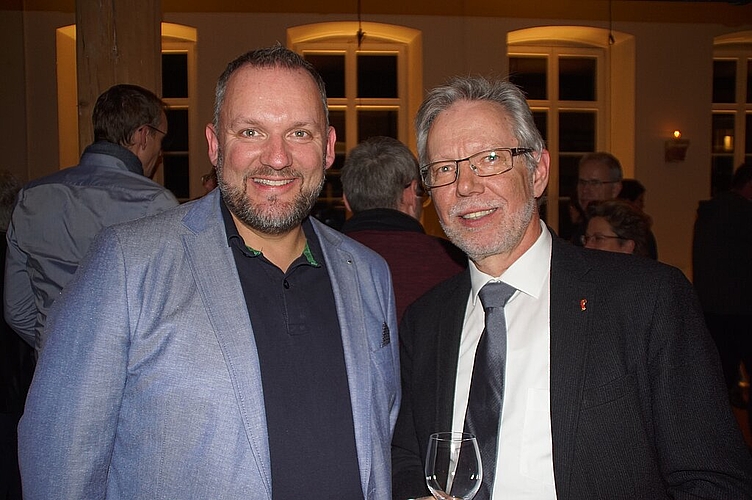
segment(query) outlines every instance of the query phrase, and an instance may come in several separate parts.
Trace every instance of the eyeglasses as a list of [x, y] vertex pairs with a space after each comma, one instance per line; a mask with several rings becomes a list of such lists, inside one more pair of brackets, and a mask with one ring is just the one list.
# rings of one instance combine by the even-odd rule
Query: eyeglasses
[[583, 245], [588, 245], [591, 241], [595, 241], [596, 244], [600, 244], [604, 242], [609, 239], [615, 239], [624, 240], [625, 238], [618, 236], [604, 235], [600, 233], [596, 233], [591, 235], [586, 234], [581, 236], [580, 240]]
[[167, 134], [167, 132], [165, 132], [160, 129], [149, 124], [146, 124], [147, 127], [166, 136]]
[[442, 160], [430, 163], [421, 167], [421, 175], [424, 185], [430, 189], [445, 186], [453, 183], [458, 179], [459, 166], [461, 162], [468, 161], [472, 172], [479, 177], [487, 177], [502, 174], [512, 169], [514, 165], [514, 157], [524, 154], [533, 153], [533, 148], [495, 148], [482, 151], [465, 158], [454, 160]]
[[621, 182], [619, 180], [603, 181], [597, 179], [589, 180], [579, 178], [578, 181], [578, 185], [585, 187], [585, 186], [593, 188], [597, 188], [605, 184], [609, 184]]

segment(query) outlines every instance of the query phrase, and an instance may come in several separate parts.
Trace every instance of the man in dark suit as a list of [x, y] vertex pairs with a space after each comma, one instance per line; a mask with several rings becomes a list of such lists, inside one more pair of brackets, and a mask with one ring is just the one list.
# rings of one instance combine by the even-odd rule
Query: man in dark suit
[[[484, 485], [477, 498], [591, 499], [752, 498], [752, 461], [727, 403], [717, 357], [690, 284], [678, 270], [647, 259], [574, 247], [555, 237], [539, 218], [538, 202], [548, 183], [549, 157], [522, 93], [511, 83], [478, 78], [458, 78], [430, 92], [416, 116], [421, 172], [447, 236], [470, 256], [469, 269], [438, 286], [407, 309], [400, 328], [403, 400], [393, 440], [393, 490], [395, 499], [427, 496], [423, 464], [430, 433], [464, 429], [479, 412], [475, 395], [482, 351], [499, 335], [489, 322], [490, 336], [484, 332], [485, 313], [478, 295], [487, 283], [501, 281], [516, 289], [504, 307], [506, 346], [502, 348], [504, 368], [485, 365], [485, 378], [502, 377], [503, 405], [490, 433], [477, 435], [481, 448], [492, 439], [492, 460], [484, 461]], [[484, 411], [488, 415], [493, 405], [489, 397]]]

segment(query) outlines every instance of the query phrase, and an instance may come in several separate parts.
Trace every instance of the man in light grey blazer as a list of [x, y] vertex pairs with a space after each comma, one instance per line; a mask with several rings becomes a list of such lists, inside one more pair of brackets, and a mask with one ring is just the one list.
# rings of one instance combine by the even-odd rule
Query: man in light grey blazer
[[314, 69], [299, 56], [279, 45], [247, 53], [230, 63], [218, 82], [214, 121], [206, 129], [210, 158], [218, 171], [219, 189], [196, 201], [157, 216], [102, 231], [73, 281], [55, 303], [47, 325], [48, 343], [42, 353], [19, 430], [21, 466], [25, 499], [182, 499], [391, 498], [390, 443], [400, 401], [395, 306], [388, 266], [377, 254], [308, 217], [334, 158], [335, 131], [328, 124], [324, 84]]

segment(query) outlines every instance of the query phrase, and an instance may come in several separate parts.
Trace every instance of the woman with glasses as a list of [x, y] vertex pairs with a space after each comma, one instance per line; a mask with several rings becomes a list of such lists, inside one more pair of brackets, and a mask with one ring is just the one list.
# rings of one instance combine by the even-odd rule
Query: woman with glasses
[[586, 231], [582, 238], [583, 246], [594, 249], [639, 255], [649, 257], [650, 218], [626, 201], [620, 200], [608, 200], [589, 204], [587, 209], [588, 223]]

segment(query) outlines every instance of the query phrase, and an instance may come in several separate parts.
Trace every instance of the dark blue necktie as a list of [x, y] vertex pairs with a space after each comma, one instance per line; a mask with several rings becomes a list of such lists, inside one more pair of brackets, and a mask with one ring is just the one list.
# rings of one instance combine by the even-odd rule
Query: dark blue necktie
[[465, 430], [475, 435], [480, 449], [483, 472], [483, 479], [481, 487], [474, 500], [488, 500], [492, 498], [501, 413], [503, 403], [504, 381], [507, 341], [506, 323], [504, 309], [506, 303], [517, 289], [503, 282], [489, 282], [478, 292], [485, 311], [485, 328], [482, 334], [476, 351], [465, 421]]

